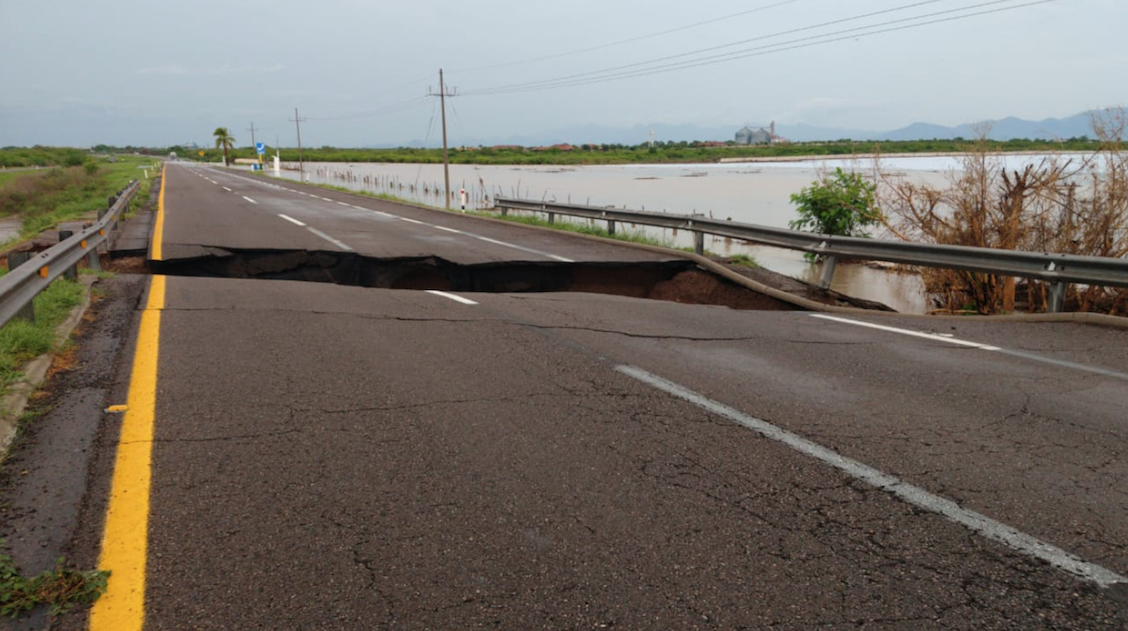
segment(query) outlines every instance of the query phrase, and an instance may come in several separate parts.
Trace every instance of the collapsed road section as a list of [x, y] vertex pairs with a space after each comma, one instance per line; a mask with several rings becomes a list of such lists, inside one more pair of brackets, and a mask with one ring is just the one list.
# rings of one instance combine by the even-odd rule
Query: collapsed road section
[[381, 258], [350, 252], [303, 250], [234, 250], [219, 248], [206, 248], [208, 255], [189, 259], [182, 258], [170, 261], [150, 261], [151, 270], [162, 275], [216, 278], [293, 280], [375, 288], [502, 293], [586, 292], [753, 310], [796, 310], [796, 306], [762, 294], [705, 271], [690, 259], [640, 262], [598, 262], [576, 263], [514, 261], [473, 264], [457, 264], [437, 256]]

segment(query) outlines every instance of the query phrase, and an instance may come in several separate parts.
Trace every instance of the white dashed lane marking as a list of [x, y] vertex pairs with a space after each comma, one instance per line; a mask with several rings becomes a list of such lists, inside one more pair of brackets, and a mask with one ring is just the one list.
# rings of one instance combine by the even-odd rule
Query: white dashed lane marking
[[922, 509], [941, 515], [970, 530], [1028, 556], [1040, 559], [1064, 571], [1104, 587], [1128, 582], [1128, 578], [1102, 566], [1087, 562], [1073, 554], [974, 511], [962, 507], [952, 501], [904, 481], [760, 419], [753, 417], [670, 381], [633, 366], [620, 365], [616, 370], [652, 387], [689, 402], [715, 415], [726, 418], [800, 453], [824, 463], [850, 476]]
[[307, 230], [319, 237], [346, 251], [353, 251], [353, 248], [325, 233], [312, 227], [307, 227]]
[[446, 298], [465, 305], [478, 305], [479, 303], [452, 293], [436, 290], [427, 290], [427, 293]]

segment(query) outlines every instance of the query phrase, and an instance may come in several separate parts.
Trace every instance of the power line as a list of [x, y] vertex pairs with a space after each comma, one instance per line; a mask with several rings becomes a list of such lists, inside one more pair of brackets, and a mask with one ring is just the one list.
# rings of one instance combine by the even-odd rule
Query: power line
[[[805, 48], [852, 39], [855, 39], [991, 14], [1015, 10], [1061, 0], [1039, 0], [1013, 6], [969, 13], [887, 28], [878, 27], [917, 21], [930, 17], [1008, 2], [1016, 0], [995, 0], [976, 5], [839, 31], [748, 49], [630, 71], [614, 73], [615, 68], [581, 74], [573, 78], [567, 77], [489, 89], [464, 92], [468, 96], [508, 94], [587, 85], [664, 73], [775, 53]], [[653, 64], [658, 60], [632, 66]], [[837, 38], [831, 36], [851, 33]]]
[[[910, 4], [829, 21], [803, 27], [780, 31], [724, 44], [693, 50], [678, 54], [665, 56], [646, 61], [616, 66], [600, 70], [583, 72], [552, 79], [514, 84], [476, 91], [468, 91], [466, 95], [473, 95], [501, 90], [507, 90], [540, 84], [575, 79], [656, 64], [662, 62], [683, 58], [759, 41], [780, 37], [892, 13], [946, 1], [948, 0], [922, 0]], [[1016, 0], [999, 0], [1007, 3]]]
[[456, 70], [455, 72], [465, 73], [477, 71], [503, 68], [527, 64], [586, 53], [662, 36], [742, 16], [796, 3], [803, 0], [788, 0], [760, 7], [661, 31], [603, 44], [529, 59], [491, 65]]

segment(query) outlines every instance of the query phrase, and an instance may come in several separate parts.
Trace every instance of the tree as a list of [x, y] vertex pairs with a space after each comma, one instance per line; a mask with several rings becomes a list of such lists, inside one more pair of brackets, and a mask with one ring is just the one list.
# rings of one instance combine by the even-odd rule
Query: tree
[[222, 148], [224, 156], [224, 162], [225, 166], [229, 165], [229, 150], [234, 149], [235, 139], [229, 132], [227, 128], [223, 127], [217, 127], [213, 133], [216, 139], [216, 149]]
[[789, 228], [840, 236], [870, 236], [861, 229], [881, 222], [881, 214], [876, 205], [876, 185], [866, 180], [858, 173], [847, 173], [838, 167], [833, 176], [825, 175], [797, 194], [790, 195], [791, 202], [796, 205], [799, 218], [789, 222]]

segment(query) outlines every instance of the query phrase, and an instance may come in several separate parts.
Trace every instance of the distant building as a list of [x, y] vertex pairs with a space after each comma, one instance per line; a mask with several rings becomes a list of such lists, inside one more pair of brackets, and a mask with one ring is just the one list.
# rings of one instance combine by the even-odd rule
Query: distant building
[[737, 145], [764, 145], [771, 144], [773, 139], [772, 133], [762, 127], [755, 130], [746, 126], [739, 130], [735, 136], [735, 141]]

